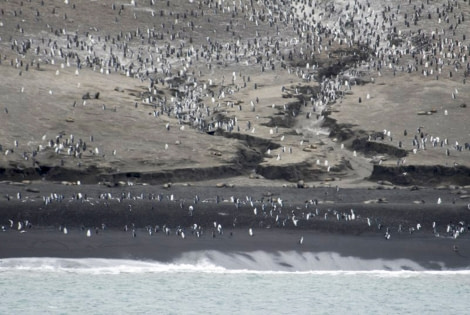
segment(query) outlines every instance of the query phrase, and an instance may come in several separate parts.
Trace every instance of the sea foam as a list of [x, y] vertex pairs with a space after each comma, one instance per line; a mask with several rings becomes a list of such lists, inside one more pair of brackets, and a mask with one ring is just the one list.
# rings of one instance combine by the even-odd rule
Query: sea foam
[[0, 261], [0, 273], [11, 270], [35, 271], [72, 273], [95, 274], [114, 274], [133, 273], [137, 274], [148, 273], [177, 272], [222, 272], [226, 269], [204, 261], [200, 261], [193, 264], [177, 263], [163, 263], [152, 261], [131, 260], [119, 259], [85, 258], [72, 259], [68, 258], [8, 258]]
[[388, 261], [379, 259], [369, 260], [360, 259], [353, 257], [343, 257], [336, 253], [307, 253], [289, 252], [267, 253], [262, 251], [229, 253], [223, 253], [215, 251], [196, 251], [184, 254], [170, 263], [165, 263], [154, 261], [90, 258], [71, 259], [67, 258], [10, 258], [0, 260], [0, 273], [19, 270], [24, 271], [87, 274], [121, 274], [132, 273], [136, 274], [153, 273], [206, 273], [233, 274], [237, 273], [256, 274], [328, 274], [332, 275], [357, 274], [369, 274], [373, 275], [407, 277], [422, 273], [435, 274], [470, 274], [470, 270], [426, 270], [418, 264], [409, 260], [401, 259]]

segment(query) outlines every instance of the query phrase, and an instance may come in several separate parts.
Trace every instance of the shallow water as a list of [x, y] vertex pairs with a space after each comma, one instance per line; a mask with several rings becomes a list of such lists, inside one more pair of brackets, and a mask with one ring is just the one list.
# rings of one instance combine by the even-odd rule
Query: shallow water
[[212, 314], [299, 313], [329, 314], [333, 312], [347, 312], [351, 314], [373, 313], [398, 314], [417, 312], [421, 314], [467, 314], [470, 307], [470, 271], [308, 271], [298, 272], [227, 269], [208, 262], [199, 262], [195, 264], [163, 264], [152, 262], [100, 259], [88, 259], [24, 258], [20, 259], [5, 259], [0, 262], [0, 314], [24, 312], [32, 314], [77, 314], [91, 311], [98, 314], [147, 313], [179, 314], [208, 313]]

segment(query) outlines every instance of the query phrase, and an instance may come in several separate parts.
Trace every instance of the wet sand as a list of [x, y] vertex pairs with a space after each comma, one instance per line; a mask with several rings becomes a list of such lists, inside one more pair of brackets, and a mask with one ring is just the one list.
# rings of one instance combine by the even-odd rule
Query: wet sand
[[[0, 220], [6, 231], [0, 234], [0, 257], [40, 257], [137, 259], [173, 262], [189, 253], [214, 251], [228, 255], [245, 254], [260, 252], [275, 254], [291, 252], [316, 254], [335, 253], [343, 257], [371, 260], [376, 259], [390, 260], [405, 259], [412, 261], [427, 269], [466, 268], [470, 266], [470, 252], [468, 228], [470, 213], [464, 199], [456, 198], [457, 189], [361, 189], [262, 187], [246, 187], [218, 188], [214, 186], [187, 186], [175, 185], [169, 188], [151, 186], [105, 187], [96, 185], [66, 186], [58, 184], [33, 183], [26, 186], [2, 185], [3, 190], [11, 194], [10, 200], [2, 199]], [[52, 193], [63, 197], [45, 204], [44, 198]], [[461, 231], [457, 237], [446, 229], [448, 225]], [[21, 199], [17, 199], [14, 191], [22, 191]], [[104, 194], [111, 194], [109, 199], [98, 198]], [[77, 199], [80, 193], [87, 199]], [[391, 235], [390, 239], [384, 238], [387, 232]], [[68, 234], [63, 233], [63, 227], [67, 228]], [[249, 229], [253, 230], [253, 236], [249, 236]], [[194, 209], [192, 213], [188, 212], [191, 205]], [[437, 204], [437, 198], [441, 198], [441, 204]], [[91, 237], [85, 236], [90, 229]], [[18, 222], [23, 222], [19, 231]], [[14, 224], [10, 228], [10, 218]]]
[[[187, 235], [184, 239], [174, 234], [166, 235], [160, 232], [151, 236], [144, 230], [138, 229], [136, 237], [123, 231], [105, 230], [86, 238], [85, 231], [73, 229], [66, 235], [55, 229], [34, 229], [20, 234], [16, 230], [0, 234], [1, 258], [26, 257], [91, 258], [132, 259], [166, 262], [175, 262], [186, 254], [212, 251], [227, 255], [250, 255], [256, 252], [277, 255], [291, 252], [316, 254], [335, 253], [345, 258], [352, 259], [393, 261], [398, 260], [407, 260], [418, 264], [425, 269], [466, 269], [470, 267], [470, 246], [467, 238], [456, 239], [448, 238], [439, 238], [423, 234], [411, 236], [407, 235], [395, 235], [389, 241], [377, 235], [347, 236], [339, 234], [321, 233], [313, 231], [274, 230], [255, 230], [253, 236], [249, 236], [247, 229], [235, 229], [216, 236], [204, 235], [199, 238], [192, 234]], [[299, 244], [299, 238], [303, 236], [303, 245]]]

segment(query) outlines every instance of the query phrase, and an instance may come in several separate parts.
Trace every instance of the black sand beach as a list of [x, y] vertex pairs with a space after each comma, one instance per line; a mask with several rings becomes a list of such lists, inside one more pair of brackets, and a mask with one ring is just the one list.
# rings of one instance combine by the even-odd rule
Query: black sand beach
[[[456, 189], [359, 189], [272, 187], [238, 187], [226, 188], [175, 185], [169, 188], [142, 185], [110, 188], [97, 185], [67, 186], [56, 184], [34, 183], [22, 186], [3, 183], [2, 188], [10, 193], [10, 200], [2, 199], [0, 220], [5, 229], [0, 235], [0, 257], [43, 257], [136, 259], [172, 262], [189, 253], [214, 251], [229, 255], [242, 254], [249, 255], [257, 251], [274, 254], [290, 252], [305, 253], [336, 253], [341, 256], [359, 259], [410, 260], [427, 269], [461, 269], [470, 267], [469, 225], [470, 213], [464, 200], [457, 198]], [[59, 197], [45, 202], [52, 194]], [[23, 225], [18, 231], [18, 221]], [[437, 204], [437, 198], [441, 198], [441, 204]], [[21, 200], [16, 192], [21, 191]], [[86, 237], [89, 229], [92, 236]]]
[[[154, 260], [161, 262], [174, 262], [184, 254], [192, 252], [216, 251], [225, 254], [249, 254], [259, 251], [271, 254], [282, 252], [336, 253], [344, 257], [360, 259], [381, 259], [387, 261], [402, 259], [410, 260], [427, 269], [467, 269], [470, 265], [470, 249], [467, 238], [455, 239], [445, 238], [437, 238], [428, 235], [410, 236], [398, 236], [386, 241], [378, 235], [349, 236], [308, 231], [301, 232], [289, 230], [255, 230], [252, 237], [248, 235], [248, 230], [242, 229], [231, 230], [222, 236], [218, 235], [214, 238], [208, 234], [201, 238], [190, 235], [183, 239], [175, 235], [166, 236], [162, 233], [150, 236], [143, 230], [138, 230], [137, 237], [133, 238], [129, 233], [113, 230], [102, 231], [87, 238], [84, 231], [71, 230], [67, 236], [55, 229], [35, 229], [20, 235], [16, 232], [2, 233], [1, 258], [24, 257], [94, 258]], [[305, 239], [302, 245], [298, 244], [300, 236]], [[457, 245], [458, 251], [454, 250]]]
[[[128, 233], [111, 229], [86, 237], [85, 231], [73, 229], [66, 235], [55, 229], [36, 229], [20, 234], [16, 230], [1, 234], [1, 258], [34, 257], [83, 258], [134, 259], [169, 263], [177, 261], [186, 254], [194, 253], [217, 252], [227, 255], [244, 255], [248, 257], [257, 251], [273, 255], [292, 252], [317, 254], [334, 253], [349, 259], [368, 260], [382, 260], [388, 262], [401, 259], [413, 262], [427, 270], [460, 269], [468, 269], [470, 265], [470, 248], [468, 238], [453, 239], [449, 237], [437, 238], [431, 235], [395, 235], [389, 241], [377, 234], [356, 236], [309, 231], [277, 230], [254, 230], [254, 236], [249, 236], [247, 229], [237, 229], [225, 231], [224, 235], [217, 235], [214, 239], [210, 234], [197, 238], [190, 234], [183, 239], [175, 235], [155, 234], [150, 237], [144, 229], [139, 229], [135, 238]], [[303, 236], [303, 245], [299, 244], [299, 238]], [[187, 261], [187, 263], [196, 263], [196, 261]], [[404, 269], [411, 268], [404, 265]]]

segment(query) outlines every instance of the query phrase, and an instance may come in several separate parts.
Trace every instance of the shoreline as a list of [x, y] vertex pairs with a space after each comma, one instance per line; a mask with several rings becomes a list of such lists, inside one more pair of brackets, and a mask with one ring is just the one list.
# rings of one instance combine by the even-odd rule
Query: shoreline
[[[374, 234], [358, 236], [343, 235], [311, 231], [273, 230], [255, 230], [253, 236], [249, 236], [248, 231], [244, 229], [235, 229], [216, 236], [204, 235], [199, 238], [189, 233], [184, 239], [174, 234], [166, 235], [160, 232], [151, 236], [141, 229], [137, 230], [137, 236], [133, 237], [130, 231], [105, 230], [86, 238], [86, 231], [72, 230], [66, 235], [56, 229], [34, 229], [21, 234], [16, 231], [0, 233], [0, 246], [1, 258], [69, 258], [73, 259], [86, 258], [125, 259], [166, 263], [179, 263], [196, 264], [203, 259], [229, 269], [249, 268], [261, 270], [265, 268], [282, 270], [301, 271], [306, 268], [313, 270], [333, 270], [345, 268], [359, 269], [378, 268], [381, 264], [384, 269], [411, 270], [468, 270], [470, 266], [470, 245], [467, 237], [457, 239], [429, 236], [422, 234], [411, 237], [396, 234], [390, 241]], [[299, 244], [299, 238], [303, 236], [303, 243]]]
[[[459, 198], [465, 188], [444, 189], [416, 188], [375, 189], [326, 187], [318, 188], [266, 187], [230, 187], [173, 185], [169, 187], [136, 185], [123, 187], [110, 187], [99, 185], [67, 185], [39, 182], [21, 186], [1, 184], [1, 189], [10, 197], [0, 200], [0, 224], [5, 231], [0, 233], [0, 258], [18, 257], [96, 258], [146, 260], [168, 263], [181, 262], [192, 264], [205, 259], [231, 269], [288, 270], [292, 271], [354, 268], [365, 269], [424, 270], [470, 269], [469, 221], [470, 215], [465, 199]], [[66, 236], [63, 231], [65, 227], [68, 232]], [[249, 235], [250, 228], [254, 235]]]

